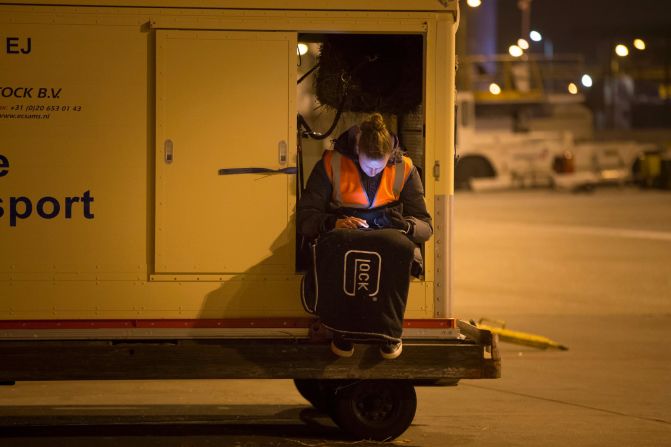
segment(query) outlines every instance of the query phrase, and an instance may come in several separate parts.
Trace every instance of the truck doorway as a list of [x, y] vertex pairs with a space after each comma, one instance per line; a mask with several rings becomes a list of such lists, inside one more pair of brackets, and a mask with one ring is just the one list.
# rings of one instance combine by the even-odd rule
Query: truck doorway
[[[424, 105], [426, 44], [424, 35], [417, 33], [395, 34], [365, 34], [347, 33], [314, 34], [298, 34], [297, 105], [300, 127], [300, 177], [307, 179], [325, 150], [333, 149], [334, 140], [353, 125], [357, 125], [372, 113], [377, 112], [383, 115], [387, 128], [399, 137], [401, 147], [417, 168], [425, 183], [424, 170], [426, 157], [425, 140], [425, 109]], [[297, 253], [297, 270], [304, 270], [310, 263], [305, 241], [298, 235]]]

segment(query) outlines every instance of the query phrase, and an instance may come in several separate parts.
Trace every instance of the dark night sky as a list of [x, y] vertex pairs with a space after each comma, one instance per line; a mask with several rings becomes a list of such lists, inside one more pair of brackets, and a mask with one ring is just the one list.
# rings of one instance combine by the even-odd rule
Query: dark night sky
[[[663, 42], [671, 38], [671, 0], [533, 0], [531, 11], [531, 29], [537, 29], [553, 42], [555, 53], [579, 52], [591, 59], [598, 56], [602, 51], [601, 47], [619, 39], [631, 40], [635, 37], [640, 37], [648, 41]], [[498, 0], [499, 52], [506, 52], [509, 44], [515, 41], [520, 33], [521, 17], [516, 0]]]

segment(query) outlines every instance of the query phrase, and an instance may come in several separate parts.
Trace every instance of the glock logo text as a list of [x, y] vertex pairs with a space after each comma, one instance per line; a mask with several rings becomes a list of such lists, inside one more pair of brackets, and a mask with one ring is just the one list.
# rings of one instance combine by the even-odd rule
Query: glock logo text
[[377, 252], [350, 250], [345, 254], [344, 265], [344, 278], [343, 289], [345, 293], [350, 296], [375, 297], [379, 291], [381, 261], [381, 257]]

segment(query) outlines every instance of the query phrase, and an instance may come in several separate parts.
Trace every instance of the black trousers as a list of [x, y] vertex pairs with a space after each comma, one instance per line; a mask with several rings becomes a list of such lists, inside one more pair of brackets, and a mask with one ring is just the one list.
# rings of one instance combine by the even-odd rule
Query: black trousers
[[326, 327], [352, 341], [363, 342], [400, 341], [415, 246], [404, 234], [394, 229], [364, 230], [337, 229], [323, 235], [312, 243], [312, 266], [304, 278], [302, 289], [303, 304], [308, 312], [315, 313]]

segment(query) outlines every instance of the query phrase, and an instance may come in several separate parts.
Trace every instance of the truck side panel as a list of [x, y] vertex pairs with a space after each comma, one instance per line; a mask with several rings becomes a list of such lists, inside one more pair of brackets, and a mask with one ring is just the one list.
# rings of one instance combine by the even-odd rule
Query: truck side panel
[[[283, 173], [218, 175], [220, 169], [256, 167], [278, 169], [295, 166], [295, 119], [296, 41], [298, 32], [311, 32], [321, 25], [347, 32], [358, 32], [379, 25], [381, 33], [424, 32], [427, 38], [426, 122], [434, 124], [435, 77], [427, 71], [434, 66], [435, 13], [366, 13], [362, 19], [343, 13], [280, 13], [213, 12], [206, 31], [197, 29], [207, 11], [151, 10], [124, 8], [112, 9], [24, 6], [1, 6], [3, 48], [0, 54], [0, 152], [4, 160], [0, 185], [0, 320], [20, 320], [285, 317], [305, 317], [299, 298], [300, 276], [294, 270], [295, 176]], [[433, 316], [433, 242], [426, 245], [426, 280], [412, 282], [406, 317], [415, 318]], [[437, 160], [450, 167], [452, 145], [429, 127], [426, 154], [427, 167]], [[434, 179], [427, 172], [427, 204], [433, 213]], [[171, 162], [167, 162], [167, 147], [172, 147]], [[451, 172], [443, 172], [442, 181], [451, 179]]]

